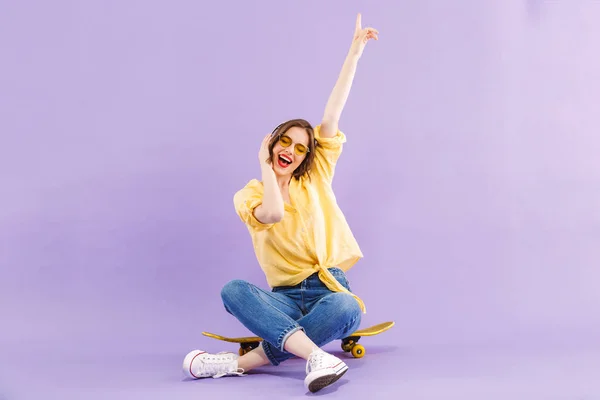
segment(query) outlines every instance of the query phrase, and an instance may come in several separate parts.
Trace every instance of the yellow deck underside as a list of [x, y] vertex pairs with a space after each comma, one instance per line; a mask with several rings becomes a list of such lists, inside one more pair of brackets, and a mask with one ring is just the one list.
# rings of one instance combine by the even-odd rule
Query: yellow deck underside
[[[348, 336], [373, 336], [388, 330], [395, 325], [394, 321], [389, 321], [356, 331]], [[203, 335], [212, 338], [223, 341], [235, 343], [245, 343], [258, 342], [262, 341], [262, 338], [254, 336], [255, 337], [248, 337], [230, 338], [223, 336], [207, 332], [202, 332]]]

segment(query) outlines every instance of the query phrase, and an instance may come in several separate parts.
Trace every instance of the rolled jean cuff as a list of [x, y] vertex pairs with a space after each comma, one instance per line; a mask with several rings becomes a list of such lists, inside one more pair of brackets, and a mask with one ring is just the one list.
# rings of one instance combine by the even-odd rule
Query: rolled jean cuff
[[284, 330], [284, 331], [280, 336], [278, 349], [283, 352], [285, 351], [284, 348], [285, 343], [289, 337], [290, 336], [300, 330], [304, 330], [303, 326], [296, 325]]
[[287, 340], [290, 336], [298, 331], [304, 331], [303, 327], [299, 325], [293, 325], [283, 331], [279, 337], [277, 345], [269, 343], [265, 341], [262, 342], [262, 346], [265, 353], [272, 365], [276, 366], [280, 363], [275, 356], [271, 352], [270, 346], [276, 347], [280, 352], [286, 352], [284, 348], [285, 344]]

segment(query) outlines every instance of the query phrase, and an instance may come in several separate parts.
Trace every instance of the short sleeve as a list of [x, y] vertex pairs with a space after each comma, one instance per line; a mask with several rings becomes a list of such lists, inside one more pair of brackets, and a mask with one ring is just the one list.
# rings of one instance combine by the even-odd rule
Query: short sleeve
[[248, 226], [254, 229], [259, 230], [269, 229], [274, 224], [265, 224], [259, 221], [254, 215], [254, 211], [258, 206], [262, 204], [263, 194], [264, 193], [262, 183], [255, 179], [253, 179], [242, 189], [235, 193], [234, 198], [234, 204], [236, 212], [242, 221]]
[[313, 170], [313, 174], [319, 175], [324, 179], [328, 181], [332, 181], [334, 174], [336, 164], [343, 150], [343, 145], [346, 141], [346, 137], [344, 133], [339, 130], [336, 135], [330, 138], [324, 138], [320, 136], [321, 125], [319, 125], [314, 128], [314, 133], [317, 144], [315, 155]]

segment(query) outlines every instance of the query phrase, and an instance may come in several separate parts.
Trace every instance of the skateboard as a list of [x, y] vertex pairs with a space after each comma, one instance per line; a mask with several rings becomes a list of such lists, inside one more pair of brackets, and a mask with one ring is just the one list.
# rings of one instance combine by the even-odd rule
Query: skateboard
[[[354, 358], [362, 358], [366, 352], [365, 346], [358, 344], [359, 339], [364, 336], [373, 336], [386, 331], [393, 327], [395, 323], [393, 321], [389, 321], [356, 331], [349, 336], [342, 339], [341, 347], [343, 351], [351, 353]], [[202, 332], [203, 335], [208, 337], [227, 342], [241, 344], [238, 352], [240, 356], [258, 347], [263, 339], [255, 336], [245, 337], [231, 338], [207, 332]]]

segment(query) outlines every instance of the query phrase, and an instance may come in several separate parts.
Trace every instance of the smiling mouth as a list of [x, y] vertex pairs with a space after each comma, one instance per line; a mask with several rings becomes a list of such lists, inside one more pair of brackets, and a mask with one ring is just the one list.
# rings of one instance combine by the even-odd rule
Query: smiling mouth
[[287, 168], [292, 162], [292, 160], [288, 157], [284, 155], [280, 155], [278, 158], [278, 162], [279, 166], [283, 168]]

